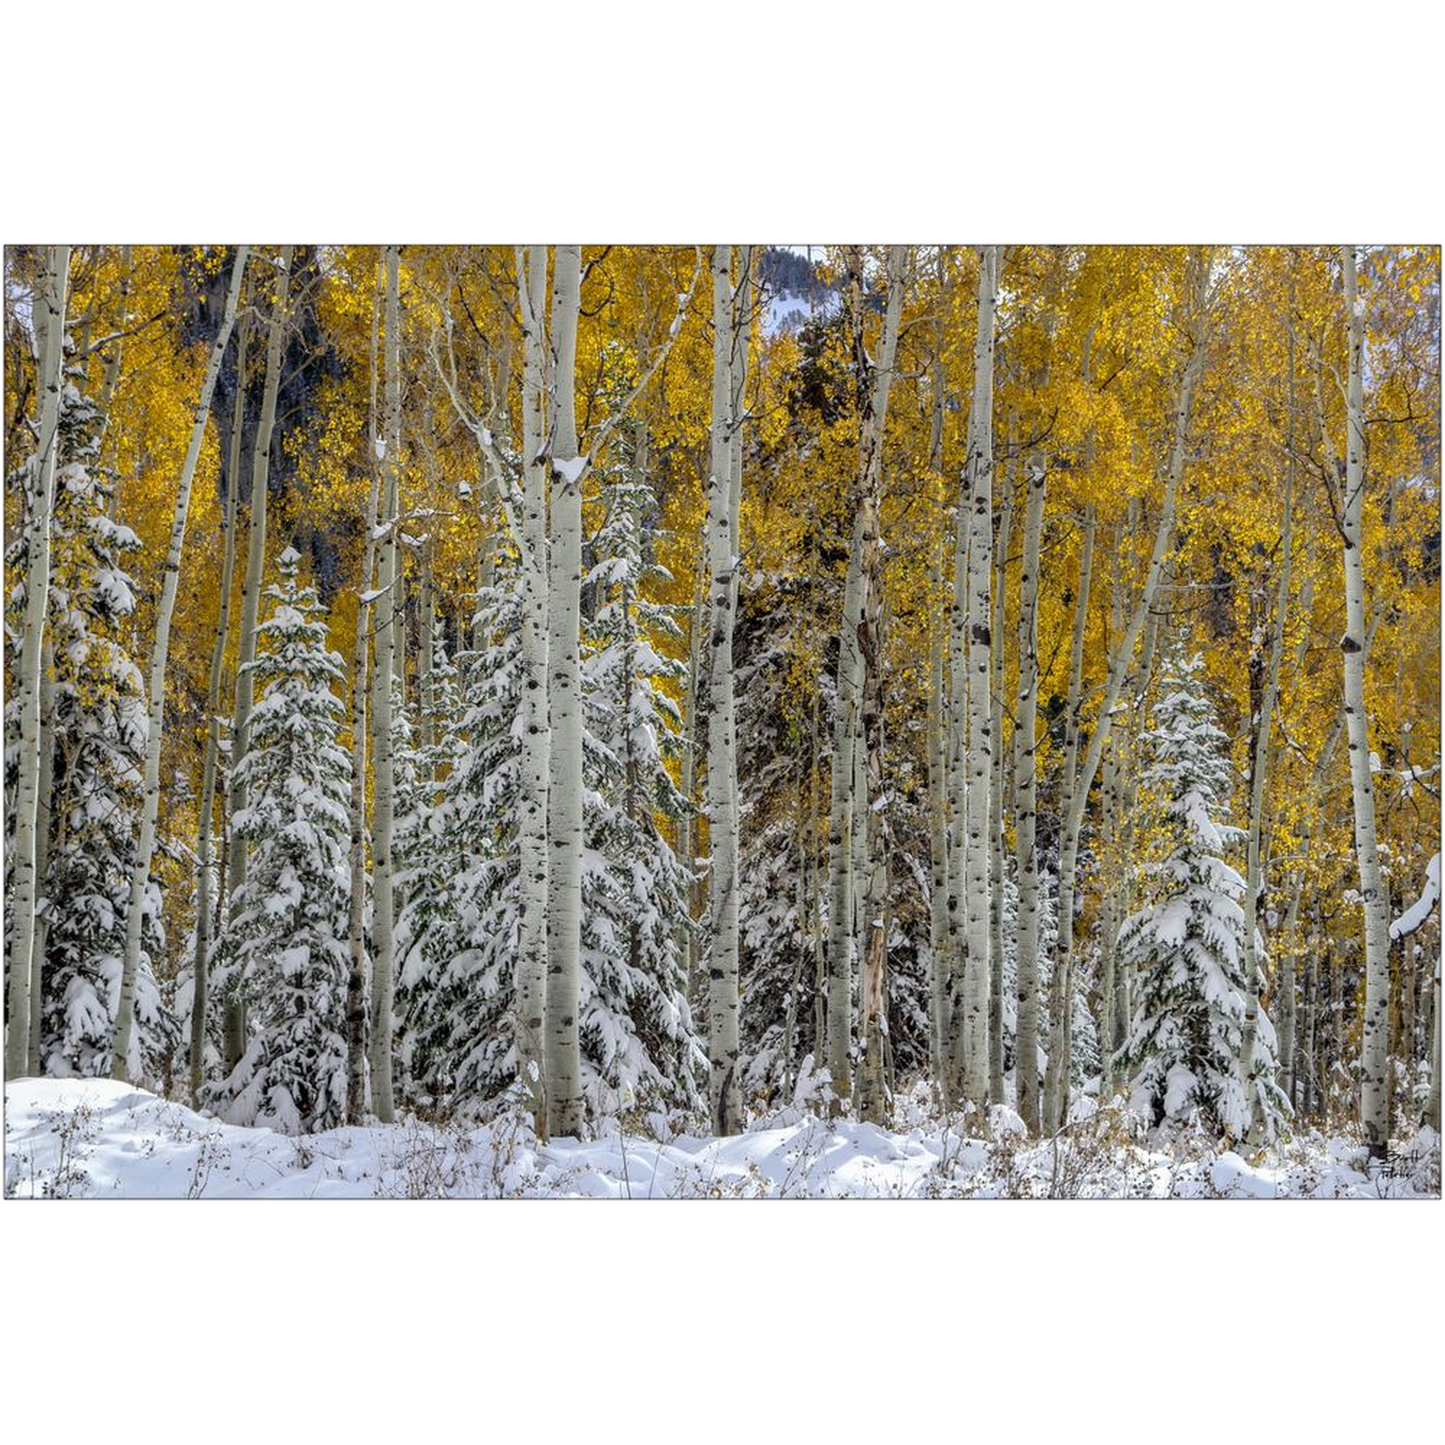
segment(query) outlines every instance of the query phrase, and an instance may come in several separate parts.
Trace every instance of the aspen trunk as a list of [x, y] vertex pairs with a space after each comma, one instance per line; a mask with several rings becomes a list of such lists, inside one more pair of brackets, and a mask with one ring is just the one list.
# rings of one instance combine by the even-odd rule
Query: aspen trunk
[[236, 368], [237, 384], [229, 446], [228, 487], [223, 521], [224, 538], [218, 614], [211, 656], [207, 701], [207, 738], [203, 764], [197, 847], [196, 893], [197, 903], [189, 1059], [189, 1091], [193, 1107], [199, 1107], [204, 1077], [204, 1057], [209, 997], [209, 978], [212, 937], [211, 861], [222, 722], [220, 715], [226, 644], [229, 635], [235, 562], [240, 460], [244, 426], [245, 380], [250, 323], [244, 317], [238, 339]]
[[862, 657], [857, 640], [863, 593], [860, 516], [856, 518], [844, 590], [844, 605], [839, 637], [829, 831], [829, 897], [827, 1055], [835, 1108], [851, 1097], [853, 917], [854, 913], [853, 814], [856, 779], [854, 739]]
[[864, 1051], [859, 1091], [859, 1114], [870, 1122], [885, 1123], [889, 1108], [885, 1076], [886, 1018], [887, 839], [883, 747], [885, 692], [883, 667], [884, 581], [881, 535], [882, 452], [902, 302], [905, 247], [892, 246], [887, 263], [888, 292], [883, 332], [876, 369], [869, 361], [864, 341], [862, 247], [851, 248], [850, 272], [855, 376], [859, 409], [858, 509], [864, 598], [857, 636], [864, 669], [862, 735], [871, 801], [865, 817], [869, 868], [863, 897], [866, 903], [860, 1005]]
[[159, 779], [164, 715], [165, 680], [172, 623], [193, 481], [209, 417], [212, 396], [233, 325], [250, 247], [237, 246], [221, 325], [214, 342], [193, 418], [189, 442], [179, 477], [148, 675], [148, 727], [144, 765], [144, 791], [140, 833], [130, 877], [125, 947], [118, 1007], [112, 1037], [111, 1078], [127, 1079], [145, 899], [155, 841], [160, 785]]
[[59, 406], [64, 374], [63, 350], [70, 247], [47, 247], [45, 281], [32, 322], [40, 339], [37, 366], [40, 417], [35, 486], [27, 538], [26, 600], [19, 669], [20, 717], [14, 858], [12, 878], [12, 913], [5, 1065], [7, 1080], [23, 1076], [28, 1063], [34, 947], [36, 938], [37, 838], [41, 752], [41, 678], [50, 569], [50, 529], [57, 467]]
[[391, 858], [394, 800], [394, 764], [392, 746], [392, 679], [396, 661], [397, 535], [400, 515], [399, 466], [401, 435], [399, 264], [399, 246], [388, 245], [385, 255], [386, 282], [384, 339], [385, 393], [385, 441], [384, 474], [386, 535], [381, 544], [373, 705], [374, 791], [372, 841], [373, 865], [373, 964], [369, 1048], [369, 1064], [372, 1110], [383, 1124], [394, 1119], [392, 1064], [394, 965], [392, 862]]
[[739, 1133], [742, 1122], [739, 1064], [736, 733], [733, 695], [732, 644], [738, 543], [733, 492], [741, 479], [732, 475], [732, 433], [741, 420], [731, 412], [736, 392], [732, 383], [736, 338], [731, 301], [731, 246], [715, 246], [712, 266], [714, 330], [712, 410], [708, 496], [708, 520], [712, 607], [707, 795], [712, 859], [710, 877], [711, 952], [709, 962], [709, 1099], [714, 1133], [719, 1136]]
[[[680, 792], [690, 806], [694, 804], [696, 792], [696, 759], [698, 744], [697, 710], [699, 679], [702, 670], [704, 638], [708, 629], [707, 596], [706, 527], [705, 523], [696, 548], [698, 559], [690, 619], [688, 665], [684, 692], [680, 765]], [[686, 873], [687, 920], [683, 930], [682, 947], [683, 965], [689, 1003], [695, 1010], [701, 1010], [703, 994], [700, 981], [696, 928], [698, 902], [696, 829], [693, 815], [689, 810], [679, 821], [679, 857]]]
[[1007, 624], [1006, 575], [1012, 518], [1013, 499], [1011, 487], [1005, 491], [1001, 512], [995, 570], [995, 601], [991, 632], [1001, 640], [992, 650], [992, 744], [989, 835], [990, 849], [990, 912], [989, 1065], [989, 1099], [1002, 1104], [1005, 1095], [1003, 954], [1004, 836], [1005, 749], [1003, 735], [1004, 636]]
[[[943, 727], [944, 653], [944, 633], [934, 626], [931, 638], [927, 727], [931, 884], [930, 913], [930, 1058], [934, 1080], [941, 1102], [945, 1088], [944, 1051], [947, 1033], [945, 958], [948, 938], [947, 755]], [[936, 597], [942, 588], [942, 567], [936, 558], [930, 572], [930, 593]]]
[[1254, 1057], [1258, 1028], [1260, 984], [1263, 962], [1259, 949], [1257, 924], [1262, 888], [1260, 849], [1273, 714], [1278, 695], [1291, 572], [1293, 496], [1293, 458], [1291, 453], [1286, 479], [1280, 542], [1281, 559], [1276, 610], [1252, 756], [1244, 914], [1246, 990], [1246, 1009], [1241, 1046], [1241, 1075], [1251, 1110], [1250, 1141], [1258, 1144], [1262, 1122], [1258, 1085], [1261, 1066]]
[[[1062, 767], [1059, 812], [1065, 819], [1070, 814], [1077, 766], [1085, 630], [1092, 585], [1093, 559], [1097, 526], [1095, 507], [1092, 502], [1086, 505], [1081, 546], [1079, 575], [1072, 632], [1069, 679], [1065, 713], [1066, 743]], [[1028, 1101], [1043, 1130], [1051, 1132], [1045, 1095], [1050, 1082], [1049, 1072], [1058, 1043], [1054, 1035], [1054, 1018], [1063, 1016], [1063, 980], [1056, 967], [1051, 977], [1048, 1000], [1048, 1039], [1049, 1057], [1042, 1094], [1038, 1099]], [[1020, 1088], [1020, 1113], [1028, 1118], [1022, 1082]], [[1059, 912], [1059, 927], [1064, 926]]]
[[[58, 820], [54, 816], [55, 711], [53, 643], [48, 635], [43, 644], [40, 683], [40, 750], [34, 875], [38, 895], [48, 879], [52, 829]], [[30, 977], [29, 1037], [27, 1051], [27, 1070], [32, 1076], [42, 1073], [41, 1055], [45, 965], [48, 916], [40, 911], [37, 905]]]
[[[968, 782], [966, 763], [967, 687], [966, 638], [969, 514], [967, 495], [962, 496], [956, 510], [948, 656], [948, 681], [946, 737], [947, 823], [948, 862], [946, 900], [947, 938], [944, 975], [944, 1017], [946, 1028], [943, 1069], [945, 1106], [952, 1106], [960, 1096], [962, 1087], [964, 1009], [962, 991], [966, 945], [966, 891], [964, 838]], [[969, 484], [969, 468], [964, 468], [964, 488]]]
[[989, 909], [989, 823], [992, 758], [991, 650], [992, 523], [994, 302], [997, 285], [998, 247], [981, 247], [973, 415], [968, 465], [969, 529], [966, 633], [967, 701], [967, 792], [964, 831], [964, 861], [967, 927], [963, 996], [963, 1095], [981, 1111], [988, 1103], [990, 950]]
[[374, 290], [371, 328], [369, 430], [369, 487], [359, 588], [358, 614], [351, 683], [352, 764], [349, 805], [350, 809], [348, 947], [349, 964], [346, 1003], [347, 1086], [347, 1123], [359, 1126], [367, 1117], [368, 1093], [367, 1052], [367, 1001], [368, 963], [365, 944], [365, 903], [367, 890], [365, 789], [368, 711], [368, 669], [379, 510], [381, 502], [384, 442], [380, 438], [377, 421], [378, 328], [379, 292]]
[[523, 498], [518, 540], [522, 561], [523, 605], [524, 736], [519, 795], [519, 857], [521, 912], [516, 970], [514, 1025], [518, 1075], [530, 1092], [535, 1128], [545, 1135], [548, 1122], [548, 1079], [546, 1075], [546, 999], [548, 956], [548, 797], [552, 727], [548, 702], [548, 618], [547, 476], [543, 459], [544, 320], [547, 286], [547, 247], [538, 245], [516, 252], [516, 272], [524, 341], [522, 398]]
[[554, 291], [550, 342], [555, 362], [554, 389], [555, 411], [550, 452], [552, 545], [548, 606], [551, 739], [547, 816], [549, 845], [545, 1057], [549, 1134], [579, 1136], [583, 1123], [579, 1021], [583, 823], [583, 739], [580, 667], [580, 607], [582, 516], [581, 484], [586, 461], [578, 456], [575, 410], [575, 355], [580, 296], [581, 247], [575, 245], [555, 247]]
[[[1014, 736], [1016, 819], [1015, 845], [1019, 893], [1017, 932], [1017, 1016], [1015, 1054], [1016, 1093], [1019, 1112], [1030, 1132], [1039, 1131], [1038, 1069], [1039, 991], [1039, 862], [1036, 843], [1037, 819], [1036, 725], [1039, 677], [1038, 636], [1039, 557], [1047, 487], [1047, 467], [1041, 462], [1027, 475], [1028, 495], [1020, 582], [1018, 707]], [[1085, 533], [1085, 552], [1081, 568], [1081, 592], [1086, 594], [1092, 550], [1092, 526]]]
[[[277, 404], [293, 248], [284, 245], [277, 268], [276, 291], [268, 331], [265, 385], [253, 452], [248, 555], [242, 598], [227, 812], [229, 821], [246, 805], [246, 786], [237, 773], [248, 748], [250, 717], [254, 701], [254, 682], [250, 666], [255, 657], [259, 600], [265, 560], [267, 496], [270, 453]], [[244, 1003], [238, 991], [239, 980], [233, 980], [224, 1011], [224, 1063], [229, 1073], [244, 1053], [246, 1027]], [[244, 840], [232, 837], [229, 847], [226, 891], [231, 909], [235, 907], [247, 873], [247, 852]]]
[[1365, 479], [1363, 375], [1364, 363], [1364, 305], [1357, 292], [1355, 246], [1342, 247], [1349, 344], [1347, 406], [1348, 426], [1341, 517], [1347, 626], [1340, 646], [1344, 655], [1344, 690], [1354, 807], [1355, 837], [1364, 913], [1366, 987], [1361, 1049], [1361, 1121], [1372, 1158], [1383, 1159], [1389, 1147], [1389, 1108], [1387, 1037], [1390, 980], [1387, 902], [1380, 880], [1365, 693], [1363, 640], [1365, 629], [1363, 549], [1363, 504]]

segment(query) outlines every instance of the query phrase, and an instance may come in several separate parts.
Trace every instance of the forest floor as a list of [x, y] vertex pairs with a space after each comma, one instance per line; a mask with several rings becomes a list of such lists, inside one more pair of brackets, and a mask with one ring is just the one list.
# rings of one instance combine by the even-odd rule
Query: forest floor
[[923, 1085], [898, 1099], [895, 1132], [848, 1120], [830, 1121], [800, 1106], [759, 1119], [745, 1134], [719, 1139], [672, 1133], [660, 1115], [624, 1126], [605, 1120], [590, 1141], [559, 1139], [540, 1144], [520, 1116], [503, 1114], [486, 1125], [434, 1124], [415, 1119], [291, 1138], [266, 1129], [234, 1127], [113, 1080], [37, 1080], [12, 1083], [5, 1093], [5, 1193], [10, 1197], [289, 1198], [585, 1197], [590, 1198], [1432, 1198], [1440, 1196], [1440, 1140], [1428, 1128], [1399, 1143], [1386, 1168], [1371, 1173], [1359, 1140], [1310, 1131], [1249, 1157], [1199, 1136], [1143, 1139], [1136, 1120], [1119, 1109], [1084, 1107], [1057, 1142], [1029, 1142], [1012, 1110], [993, 1108], [987, 1124], [965, 1129], [965, 1116], [937, 1117]]

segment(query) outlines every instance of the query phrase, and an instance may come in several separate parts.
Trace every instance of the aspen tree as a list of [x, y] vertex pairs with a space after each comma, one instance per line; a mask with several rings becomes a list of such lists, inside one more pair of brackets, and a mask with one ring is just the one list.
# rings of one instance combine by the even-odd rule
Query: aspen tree
[[1365, 589], [1363, 555], [1363, 508], [1365, 481], [1365, 416], [1363, 395], [1365, 306], [1358, 292], [1356, 246], [1341, 248], [1348, 333], [1347, 435], [1340, 513], [1347, 629], [1340, 642], [1344, 668], [1344, 699], [1352, 782], [1356, 849], [1364, 916], [1365, 964], [1365, 1000], [1361, 1047], [1361, 1121], [1372, 1158], [1384, 1159], [1389, 1143], [1387, 1043], [1390, 982], [1389, 971], [1388, 901], [1380, 880], [1364, 679]]
[[118, 1008], [114, 1026], [111, 1076], [118, 1080], [125, 1080], [134, 1018], [136, 979], [139, 966], [143, 915], [155, 841], [160, 785], [160, 767], [164, 714], [165, 681], [172, 624], [193, 481], [210, 413], [212, 396], [232, 330], [250, 247], [243, 245], [236, 248], [221, 325], [215, 338], [193, 417], [189, 441], [178, 482], [148, 675], [148, 727], [144, 768], [144, 799], [139, 838], [131, 871], [125, 947]]
[[717, 245], [712, 261], [714, 342], [708, 510], [711, 609], [707, 800], [712, 861], [710, 875], [709, 1041], [709, 1099], [714, 1133], [721, 1136], [739, 1132], [742, 1124], [738, 1031], [738, 929], [736, 744], [732, 663], [735, 575], [738, 547], [733, 521], [731, 444], [734, 427], [732, 369], [735, 358], [731, 278], [732, 247]]
[[32, 979], [35, 971], [37, 828], [41, 755], [41, 673], [50, 576], [50, 533], [59, 446], [58, 429], [63, 375], [64, 330], [70, 247], [62, 245], [47, 248], [45, 279], [34, 306], [40, 420], [29, 521], [26, 579], [26, 601], [19, 667], [20, 721], [9, 972], [5, 1072], [10, 1080], [25, 1074], [29, 1049]]
[[864, 342], [862, 247], [850, 248], [849, 283], [853, 328], [854, 369], [859, 411], [857, 506], [864, 595], [857, 635], [864, 673], [861, 739], [866, 759], [871, 801], [866, 817], [869, 870], [860, 896], [865, 905], [860, 1008], [864, 1053], [859, 1089], [859, 1113], [866, 1121], [883, 1122], [889, 1112], [883, 1073], [887, 1023], [885, 1010], [887, 878], [886, 794], [883, 767], [883, 735], [885, 692], [883, 669], [883, 553], [880, 525], [882, 494], [882, 452], [903, 295], [905, 247], [891, 246], [887, 263], [887, 297], [883, 331], [876, 364], [869, 360]]
[[369, 379], [368, 472], [369, 484], [364, 533], [357, 627], [351, 679], [351, 769], [349, 803], [350, 830], [348, 856], [350, 888], [348, 914], [348, 965], [345, 1019], [347, 1073], [346, 1120], [356, 1126], [366, 1119], [368, 1099], [367, 1050], [367, 998], [368, 966], [365, 932], [365, 905], [367, 892], [365, 791], [368, 707], [368, 665], [381, 488], [383, 443], [377, 429], [378, 327], [381, 290], [373, 283]]
[[694, 594], [689, 616], [688, 665], [684, 689], [680, 768], [680, 790], [690, 809], [679, 819], [679, 841], [678, 856], [688, 874], [688, 908], [689, 926], [683, 941], [684, 971], [689, 1002], [696, 1010], [700, 1005], [702, 989], [698, 974], [699, 953], [695, 926], [698, 906], [696, 833], [692, 808], [696, 799], [696, 769], [698, 746], [698, 696], [706, 636], [709, 630], [707, 581], [706, 526], [705, 521], [698, 537]]
[[1245, 1015], [1241, 1046], [1240, 1068], [1250, 1115], [1250, 1138], [1256, 1143], [1264, 1121], [1264, 1106], [1256, 1073], [1260, 1064], [1255, 1049], [1260, 1008], [1260, 985], [1263, 966], [1257, 922], [1262, 888], [1260, 850], [1269, 762], [1270, 735], [1278, 694], [1291, 573], [1294, 466], [1291, 459], [1285, 483], [1280, 541], [1281, 557], [1277, 601], [1252, 756], [1244, 912]]
[[[294, 246], [283, 246], [276, 267], [275, 292], [268, 332], [265, 385], [253, 451], [248, 556], [243, 591], [233, 719], [227, 816], [231, 819], [246, 806], [246, 786], [238, 767], [247, 749], [250, 716], [254, 702], [254, 682], [250, 664], [254, 662], [260, 593], [265, 559], [267, 501], [271, 444], [275, 421]], [[224, 1062], [227, 1074], [234, 1069], [245, 1049], [245, 1009], [233, 980], [225, 1003]], [[247, 854], [245, 841], [232, 837], [228, 856], [227, 885], [228, 910], [234, 910], [236, 896], [246, 878]]]
[[546, 456], [551, 475], [551, 564], [548, 602], [551, 747], [547, 800], [548, 880], [545, 1074], [548, 1097], [548, 1128], [551, 1135], [578, 1135], [583, 1123], [580, 1042], [578, 1030], [583, 832], [582, 766], [583, 756], [580, 668], [580, 604], [582, 525], [581, 483], [587, 459], [578, 455], [575, 409], [576, 332], [580, 302], [580, 246], [555, 247], [554, 284], [550, 344], [554, 360], [553, 423]]
[[547, 288], [547, 247], [535, 245], [516, 251], [516, 275], [523, 334], [522, 408], [523, 486], [521, 517], [512, 523], [522, 560], [523, 605], [524, 735], [520, 792], [519, 852], [522, 889], [520, 932], [516, 970], [514, 1031], [519, 1078], [530, 1093], [535, 1126], [545, 1134], [548, 1110], [545, 1043], [548, 952], [548, 785], [552, 734], [548, 700], [548, 632], [547, 477], [542, 458], [544, 396], [545, 308]]
[[221, 707], [226, 645], [230, 629], [238, 518], [239, 473], [244, 425], [246, 370], [249, 335], [249, 316], [243, 315], [238, 338], [236, 365], [236, 389], [229, 446], [228, 483], [223, 522], [224, 539], [217, 618], [211, 656], [207, 700], [207, 724], [197, 841], [195, 948], [192, 969], [193, 980], [189, 1050], [189, 1089], [193, 1106], [199, 1107], [203, 1082], [205, 1045], [209, 1006], [209, 982], [212, 942], [211, 859], [222, 725]]
[[[930, 1055], [935, 1086], [942, 1102], [946, 1089], [945, 1051], [948, 1031], [947, 1008], [948, 893], [949, 875], [948, 830], [948, 762], [945, 685], [946, 633], [942, 627], [931, 625], [929, 687], [926, 731], [928, 762], [930, 862]], [[930, 440], [930, 470], [934, 476], [942, 477], [942, 447], [946, 392], [941, 354], [935, 354], [931, 370], [932, 410]], [[941, 595], [944, 571], [944, 536], [940, 536], [939, 549], [931, 561], [929, 574], [930, 596]]]
[[[34, 876], [37, 880], [46, 879], [49, 870], [51, 834], [54, 820], [52, 803], [56, 754], [55, 717], [54, 648], [52, 638], [46, 635], [42, 652], [40, 687], [40, 752]], [[30, 1018], [27, 1054], [27, 1073], [38, 1076], [42, 1069], [41, 1055], [45, 984], [45, 964], [48, 934], [48, 917], [36, 912], [30, 981]]]
[[385, 382], [384, 449], [385, 536], [381, 543], [373, 705], [374, 790], [372, 840], [373, 866], [372, 932], [374, 945], [369, 1042], [369, 1061], [372, 1110], [383, 1124], [393, 1121], [392, 1050], [394, 991], [393, 841], [394, 765], [392, 742], [392, 678], [396, 663], [396, 590], [398, 583], [397, 550], [400, 521], [399, 469], [401, 436], [399, 246], [386, 247], [384, 349]]
[[999, 248], [988, 246], [980, 248], [974, 399], [966, 491], [969, 522], [966, 633], [967, 702], [967, 790], [963, 845], [967, 926], [963, 986], [963, 1097], [981, 1110], [988, 1102], [990, 947], [989, 924], [989, 818], [992, 763], [991, 646], [993, 411], [994, 317]]
[[[1026, 471], [1027, 501], [1020, 581], [1018, 706], [1014, 735], [1015, 795], [1015, 853], [1019, 892], [1017, 932], [1017, 1018], [1015, 1048], [1016, 1095], [1021, 1116], [1032, 1133], [1038, 1130], [1039, 935], [1039, 862], [1037, 848], [1037, 807], [1036, 728], [1039, 679], [1038, 638], [1039, 563], [1047, 487], [1047, 463], [1042, 459]], [[1091, 526], [1086, 532], [1083, 582], [1087, 588], [1087, 570], [1093, 535]]]
[[1006, 751], [1003, 738], [1004, 637], [1007, 619], [1006, 596], [1006, 574], [1012, 523], [1013, 491], [1011, 486], [1005, 488], [995, 552], [995, 598], [991, 630], [1000, 640], [992, 650], [991, 707], [992, 754], [990, 776], [989, 852], [990, 856], [990, 978], [988, 1020], [988, 1071], [990, 1100], [1002, 1103], [1004, 1098], [1004, 857], [1004, 804]]

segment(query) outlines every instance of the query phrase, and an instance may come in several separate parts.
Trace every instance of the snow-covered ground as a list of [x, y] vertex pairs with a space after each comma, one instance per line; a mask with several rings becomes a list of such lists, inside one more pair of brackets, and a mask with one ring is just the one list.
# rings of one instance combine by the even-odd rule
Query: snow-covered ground
[[922, 1089], [900, 1100], [898, 1132], [791, 1109], [761, 1121], [749, 1133], [717, 1140], [669, 1134], [658, 1118], [652, 1136], [622, 1134], [616, 1123], [604, 1125], [592, 1141], [564, 1139], [542, 1144], [514, 1117], [480, 1127], [438, 1127], [411, 1119], [391, 1126], [344, 1128], [295, 1139], [264, 1129], [229, 1126], [131, 1086], [107, 1080], [22, 1080], [5, 1089], [5, 1192], [12, 1197], [296, 1198], [521, 1197], [664, 1198], [730, 1197], [1413, 1198], [1439, 1196], [1440, 1140], [1427, 1129], [1402, 1146], [1388, 1171], [1371, 1176], [1358, 1142], [1313, 1133], [1249, 1160], [1199, 1139], [1177, 1140], [1171, 1153], [1137, 1140], [1129, 1117], [1105, 1108], [1076, 1119], [1060, 1145], [1027, 1143], [1011, 1110], [994, 1109], [986, 1130], [929, 1117]]

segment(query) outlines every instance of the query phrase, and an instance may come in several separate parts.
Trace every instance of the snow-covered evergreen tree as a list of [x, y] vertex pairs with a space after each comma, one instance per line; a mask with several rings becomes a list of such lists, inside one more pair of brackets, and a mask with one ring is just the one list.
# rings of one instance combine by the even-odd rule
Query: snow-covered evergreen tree
[[[424, 830], [414, 818], [403, 825], [409, 885], [399, 928], [398, 1004], [412, 1079], [431, 1096], [465, 1102], [483, 1101], [506, 1089], [515, 1078], [515, 1054], [510, 1025], [520, 922], [517, 822], [523, 686], [520, 583], [514, 560], [500, 560], [495, 582], [479, 591], [471, 632], [482, 646], [459, 654], [460, 699], [453, 701], [439, 678], [437, 707], [455, 707], [450, 719], [434, 718], [449, 760]], [[423, 870], [429, 875], [427, 887], [416, 886]]]
[[418, 1037], [426, 1010], [418, 984], [435, 976], [445, 961], [442, 953], [454, 940], [455, 907], [454, 888], [462, 846], [456, 819], [454, 774], [464, 754], [458, 669], [447, 653], [441, 628], [434, 633], [429, 687], [421, 702], [421, 716], [431, 743], [413, 750], [403, 709], [393, 708], [397, 798], [393, 837], [396, 885], [401, 902], [396, 930], [398, 1042], [396, 1059], [406, 1081], [417, 1084], [417, 1093], [433, 1096], [440, 1082], [425, 1038]]
[[662, 642], [683, 640], [672, 609], [649, 599], [649, 585], [670, 580], [670, 573], [655, 560], [647, 531], [657, 501], [638, 457], [643, 440], [639, 422], [628, 420], [617, 426], [601, 479], [603, 517], [592, 546], [597, 559], [586, 580], [598, 600], [585, 642], [583, 678], [588, 754], [587, 834], [590, 852], [583, 869], [593, 876], [592, 907], [584, 914], [582, 1027], [584, 1056], [592, 1059], [602, 1082], [626, 1095], [686, 1106], [698, 1102], [707, 1059], [688, 1007], [681, 941], [688, 926], [687, 877], [658, 821], [677, 822], [689, 808], [667, 766], [679, 749], [680, 710], [664, 686], [681, 684], [687, 664], [662, 651]]
[[[97, 467], [102, 416], [82, 390], [83, 370], [69, 369], [61, 395], [55, 500], [51, 521], [51, 574], [47, 623], [52, 657], [54, 762], [50, 794], [40, 805], [49, 811], [48, 859], [37, 910], [44, 937], [40, 1061], [45, 1074], [103, 1076], [110, 1072], [111, 1045], [124, 953], [130, 870], [139, 823], [147, 726], [144, 679], [129, 651], [128, 621], [136, 606], [135, 586], [122, 559], [141, 544], [133, 531], [107, 516], [111, 488]], [[177, 1023], [163, 1002], [150, 962], [163, 944], [159, 888], [152, 882], [146, 892], [129, 1068], [133, 1076], [159, 1081], [178, 1039]], [[7, 563], [24, 578], [24, 534], [11, 547]], [[24, 609], [23, 581], [7, 600], [7, 623]], [[16, 762], [7, 708], [7, 779]], [[33, 488], [34, 458], [18, 485]], [[7, 817], [7, 878], [13, 824]]]
[[[1250, 1105], [1241, 1082], [1240, 1057], [1245, 1007], [1243, 881], [1224, 856], [1244, 838], [1243, 830], [1221, 821], [1231, 786], [1226, 736], [1216, 723], [1197, 657], [1173, 663], [1165, 672], [1145, 745], [1149, 761], [1142, 778], [1146, 796], [1152, 799], [1165, 837], [1166, 856], [1142, 870], [1153, 886], [1154, 900], [1127, 918], [1119, 932], [1119, 953], [1134, 964], [1138, 999], [1121, 1062], [1131, 1085], [1131, 1104], [1157, 1123], [1198, 1118], [1208, 1127], [1238, 1140], [1250, 1126]], [[1275, 1031], [1261, 1008], [1257, 1044], [1263, 1118], [1272, 1134], [1289, 1105], [1274, 1083]]]
[[253, 1035], [234, 1072], [214, 1094], [211, 1102], [235, 1123], [268, 1125], [288, 1133], [312, 1132], [342, 1124], [346, 1105], [345, 997], [348, 968], [347, 930], [350, 758], [336, 741], [343, 712], [341, 659], [327, 647], [327, 631], [314, 588], [298, 583], [299, 555], [289, 547], [278, 560], [282, 581], [265, 593], [276, 605], [257, 633], [260, 650], [252, 668], [263, 693], [251, 716], [250, 745], [239, 767], [247, 787], [248, 805], [232, 820], [236, 843], [250, 845], [249, 865], [224, 946], [250, 1004]]

